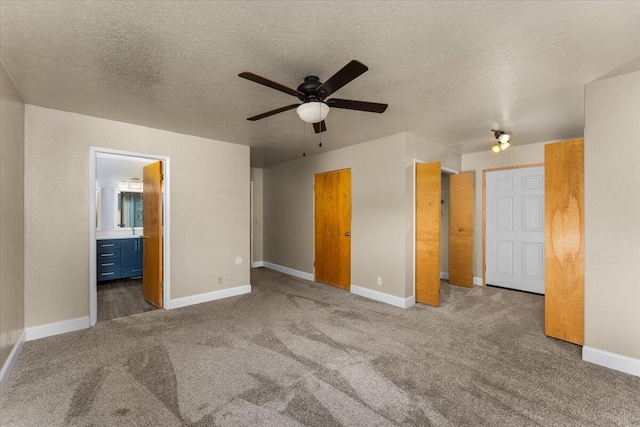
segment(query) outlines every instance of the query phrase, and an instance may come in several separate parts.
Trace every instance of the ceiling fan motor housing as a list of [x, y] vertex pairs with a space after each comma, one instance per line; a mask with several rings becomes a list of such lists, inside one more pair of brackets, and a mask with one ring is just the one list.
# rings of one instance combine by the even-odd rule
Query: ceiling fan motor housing
[[297, 90], [305, 96], [297, 95], [300, 100], [304, 102], [322, 101], [327, 94], [322, 90], [318, 93], [317, 89], [323, 84], [317, 76], [306, 76], [303, 83], [298, 86]]

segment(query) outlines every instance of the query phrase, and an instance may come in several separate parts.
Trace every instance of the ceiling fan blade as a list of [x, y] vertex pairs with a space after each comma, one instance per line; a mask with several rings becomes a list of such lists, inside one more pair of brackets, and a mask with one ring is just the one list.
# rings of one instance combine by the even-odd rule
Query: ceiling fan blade
[[388, 108], [388, 104], [377, 103], [360, 101], [343, 99], [334, 98], [324, 101], [332, 108], [338, 108], [356, 110], [369, 112], [382, 113]]
[[314, 126], [315, 133], [319, 133], [324, 132], [327, 130], [325, 123], [325, 121], [324, 121], [317, 123], [313, 123], [313, 128]]
[[304, 94], [296, 90], [297, 89], [290, 88], [281, 84], [249, 72], [241, 72], [238, 76], [249, 80], [283, 92], [293, 96], [299, 97], [300, 96], [304, 97]]
[[322, 90], [324, 93], [324, 97], [329, 96], [368, 70], [368, 67], [356, 60], [353, 60], [345, 66], [320, 86], [317, 90], [319, 94]]
[[293, 109], [298, 107], [301, 104], [293, 104], [286, 106], [258, 115], [249, 118], [246, 120], [253, 121], [254, 121], [262, 119], [279, 113]]

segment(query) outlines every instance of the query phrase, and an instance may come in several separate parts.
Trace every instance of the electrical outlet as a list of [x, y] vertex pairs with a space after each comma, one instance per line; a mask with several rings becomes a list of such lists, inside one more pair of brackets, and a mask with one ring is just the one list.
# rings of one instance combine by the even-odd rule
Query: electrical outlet
[[382, 286], [382, 279], [381, 277], [377, 277], [377, 284], [378, 286]]
[[223, 282], [223, 278], [224, 277], [220, 276], [218, 278], [218, 284], [222, 284]]

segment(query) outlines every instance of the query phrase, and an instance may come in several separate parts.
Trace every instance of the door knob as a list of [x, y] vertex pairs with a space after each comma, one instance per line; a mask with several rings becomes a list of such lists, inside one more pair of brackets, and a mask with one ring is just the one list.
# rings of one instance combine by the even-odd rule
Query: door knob
[[346, 232], [344, 235], [347, 237], [351, 236], [350, 235], [350, 232]]

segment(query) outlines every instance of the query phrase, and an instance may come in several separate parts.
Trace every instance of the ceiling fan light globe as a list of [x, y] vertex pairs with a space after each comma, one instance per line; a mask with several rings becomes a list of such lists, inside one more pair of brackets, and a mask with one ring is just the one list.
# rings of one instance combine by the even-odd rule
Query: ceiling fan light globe
[[318, 123], [323, 121], [327, 116], [329, 112], [329, 107], [326, 103], [322, 102], [306, 102], [297, 107], [297, 113], [301, 120], [308, 123]]
[[505, 141], [506, 142], [501, 142], [499, 145], [501, 149], [501, 150], [505, 150], [511, 146], [511, 144], [509, 142]]
[[502, 151], [502, 147], [501, 149], [500, 144], [494, 144], [496, 145], [492, 146], [492, 150], [494, 153], [498, 153]]
[[500, 143], [508, 143], [509, 139], [510, 139], [510, 135], [505, 133], [503, 133], [499, 135], [498, 138], [497, 138]]

